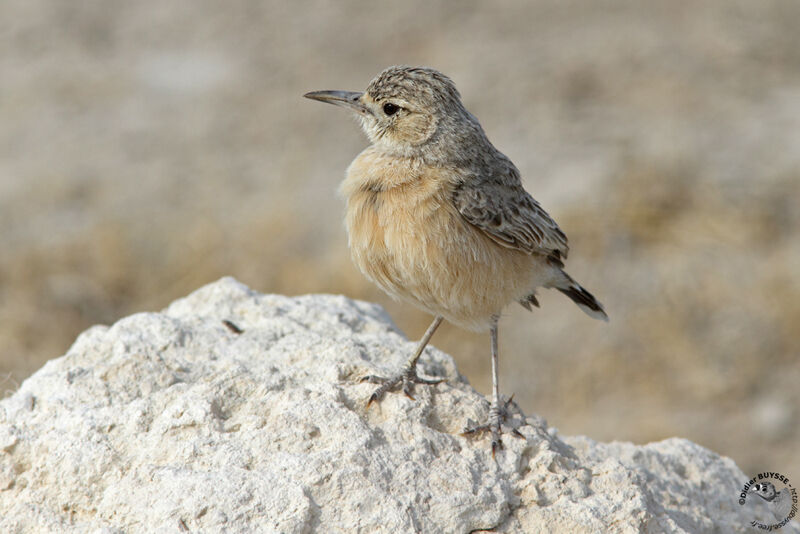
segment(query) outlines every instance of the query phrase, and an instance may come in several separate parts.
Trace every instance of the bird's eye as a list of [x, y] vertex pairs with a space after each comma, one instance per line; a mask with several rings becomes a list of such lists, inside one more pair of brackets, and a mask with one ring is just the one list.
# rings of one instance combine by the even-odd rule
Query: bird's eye
[[396, 105], [390, 102], [388, 102], [383, 105], [383, 110], [385, 114], [390, 116], [396, 113], [400, 108]]

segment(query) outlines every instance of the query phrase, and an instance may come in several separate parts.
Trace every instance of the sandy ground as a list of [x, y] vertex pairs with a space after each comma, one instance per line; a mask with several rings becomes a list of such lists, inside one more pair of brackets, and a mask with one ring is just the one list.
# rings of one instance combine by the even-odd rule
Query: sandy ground
[[[94, 323], [109, 323], [134, 311], [153, 310], [222, 275], [233, 275], [260, 291], [293, 294], [313, 292], [339, 293], [383, 303], [410, 338], [420, 336], [430, 318], [382, 295], [350, 265], [336, 189], [346, 167], [367, 141], [343, 111], [300, 98], [309, 89], [361, 89], [382, 68], [397, 63], [431, 65], [450, 75], [493, 142], [519, 166], [527, 187], [571, 237], [569, 271], [605, 303], [611, 323], [592, 322], [559, 293], [543, 293], [541, 311], [510, 307], [501, 324], [501, 382], [526, 411], [540, 413], [566, 433], [640, 442], [681, 435], [732, 457], [746, 472], [777, 471], [800, 478], [800, 192], [800, 2], [786, 1], [532, 2], [274, 2], [5, 0], [0, 7], [0, 375], [8, 391], [48, 359], [62, 354], [78, 333]], [[489, 393], [488, 339], [445, 325], [433, 343], [455, 355], [466, 375], [482, 391]]]

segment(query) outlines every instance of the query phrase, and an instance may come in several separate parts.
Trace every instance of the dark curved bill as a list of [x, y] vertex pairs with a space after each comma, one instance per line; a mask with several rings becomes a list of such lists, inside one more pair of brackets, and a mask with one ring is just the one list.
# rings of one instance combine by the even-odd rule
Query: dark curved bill
[[360, 97], [364, 94], [360, 92], [327, 90], [329, 91], [314, 91], [304, 94], [303, 96], [310, 99], [350, 108], [363, 113], [370, 111], [362, 104]]

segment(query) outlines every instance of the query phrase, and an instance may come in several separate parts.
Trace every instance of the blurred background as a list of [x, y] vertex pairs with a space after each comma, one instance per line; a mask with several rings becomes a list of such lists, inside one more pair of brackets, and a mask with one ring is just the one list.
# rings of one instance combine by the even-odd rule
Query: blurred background
[[[570, 236], [569, 271], [605, 304], [611, 323], [593, 321], [559, 293], [543, 292], [534, 314], [512, 305], [501, 322], [501, 385], [526, 411], [539, 413], [564, 433], [641, 443], [673, 436], [687, 437], [732, 458], [750, 475], [767, 469], [800, 478], [800, 31], [800, 3], [795, 0], [623, 1], [374, 2], [112, 1], [4, 0], [0, 5], [0, 383], [6, 395], [47, 360], [64, 353], [79, 332], [96, 323], [110, 323], [136, 311], [155, 310], [224, 275], [232, 275], [259, 291], [289, 294], [338, 293], [383, 304], [409, 338], [418, 339], [431, 319], [407, 305], [395, 303], [367, 282], [350, 262], [342, 223], [343, 201], [334, 194], [348, 164], [367, 145], [364, 135], [343, 110], [302, 99], [303, 92], [322, 89], [363, 90], [374, 75], [391, 64], [430, 65], [450, 75], [493, 142], [521, 169], [525, 185]], [[489, 339], [445, 325], [433, 344], [454, 355], [463, 373], [484, 394], [490, 390]]]

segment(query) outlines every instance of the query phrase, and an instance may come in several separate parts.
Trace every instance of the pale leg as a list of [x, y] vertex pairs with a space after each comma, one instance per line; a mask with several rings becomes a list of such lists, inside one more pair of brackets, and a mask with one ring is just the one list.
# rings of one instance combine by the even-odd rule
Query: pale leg
[[420, 378], [416, 372], [416, 363], [435, 332], [443, 320], [442, 316], [436, 316], [420, 341], [416, 350], [406, 363], [400, 373], [388, 378], [372, 375], [364, 377], [362, 381], [381, 384], [370, 397], [367, 406], [376, 401], [380, 401], [384, 394], [389, 391], [393, 390], [400, 386], [402, 390], [408, 397], [413, 399], [411, 392], [411, 388], [413, 383], [432, 384], [438, 384], [446, 379], [428, 379]]
[[[501, 407], [499, 388], [499, 365], [497, 316], [493, 316], [490, 329], [491, 341], [491, 355], [493, 386], [492, 398], [489, 415], [488, 423], [465, 430], [463, 434], [468, 435], [474, 434], [479, 432], [490, 431], [492, 438], [491, 446], [493, 457], [497, 449], [502, 447], [501, 434], [502, 430], [501, 426], [503, 421], [507, 418], [507, 411], [508, 405], [512, 402], [513, 394]], [[522, 437], [518, 430], [513, 429], [512, 433], [519, 437]]]

